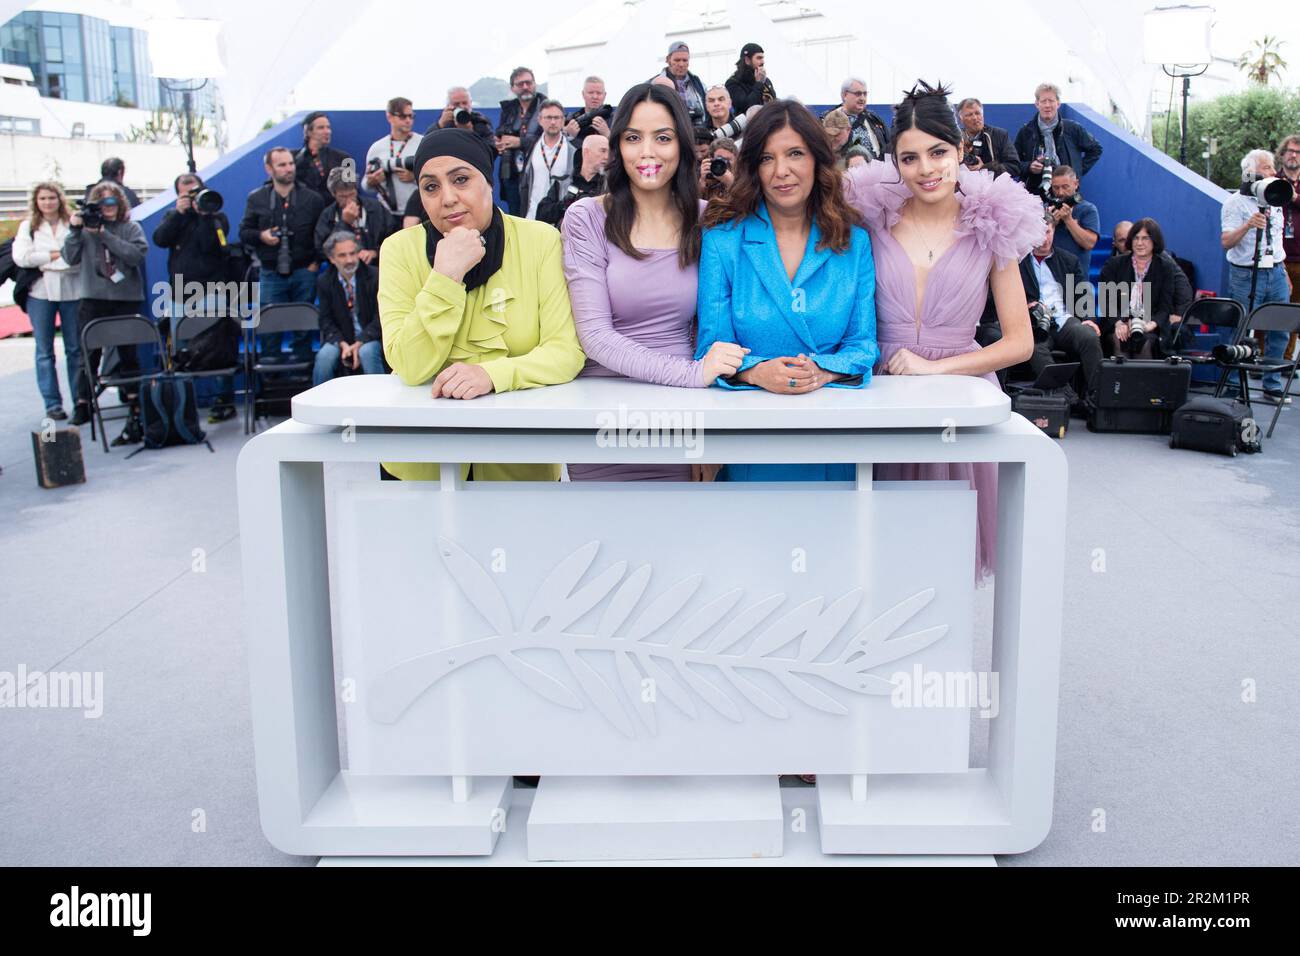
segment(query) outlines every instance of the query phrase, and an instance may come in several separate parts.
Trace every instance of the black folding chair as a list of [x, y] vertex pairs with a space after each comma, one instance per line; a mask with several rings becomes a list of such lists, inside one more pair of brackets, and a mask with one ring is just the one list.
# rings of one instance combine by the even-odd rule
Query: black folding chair
[[[1204, 325], [1216, 329], [1232, 329], [1230, 344], [1236, 345], [1245, 333], [1246, 321], [1246, 310], [1237, 301], [1225, 298], [1208, 297], [1195, 300], [1188, 309], [1181, 324], [1184, 329], [1191, 329]], [[1196, 365], [1219, 365], [1211, 351], [1198, 349], [1183, 349], [1173, 348], [1172, 353]], [[1213, 391], [1216, 396], [1221, 393], [1230, 371], [1225, 369], [1221, 373]], [[1172, 341], [1177, 344], [1179, 337]]]
[[244, 410], [245, 434], [255, 433], [259, 406], [271, 400], [262, 396], [262, 376], [268, 374], [289, 374], [306, 372], [309, 377], [315, 361], [265, 363], [258, 352], [257, 340], [265, 336], [275, 336], [278, 343], [280, 333], [317, 331], [319, 327], [319, 312], [312, 303], [285, 303], [260, 306], [254, 324], [245, 326], [244, 345], [245, 397]]
[[[1283, 399], [1278, 399], [1266, 438], [1271, 437], [1286, 397], [1290, 392], [1300, 361], [1296, 359], [1274, 358], [1259, 355], [1251, 362], [1219, 362], [1226, 376], [1231, 371], [1237, 371], [1247, 406], [1250, 405], [1247, 374], [1253, 372], [1265, 374], [1285, 373], [1287, 377], [1282, 390]], [[1256, 308], [1250, 315], [1245, 327], [1252, 331], [1281, 332], [1289, 335], [1300, 331], [1300, 303], [1269, 303]]]
[[[91, 352], [112, 347], [154, 345], [161, 363], [166, 353], [157, 327], [149, 319], [137, 314], [98, 317], [81, 326], [81, 346], [84, 371], [89, 382], [92, 413], [92, 442], [95, 438], [97, 423], [99, 435], [106, 453], [110, 451], [104, 427], [105, 420], [99, 401], [100, 394], [108, 388], [117, 387], [139, 386], [144, 379], [155, 373], [141, 369], [134, 373], [101, 376], [98, 368], [92, 367]], [[131, 407], [128, 403], [121, 406], [123, 414], [110, 416], [109, 420], [128, 419], [131, 415]]]

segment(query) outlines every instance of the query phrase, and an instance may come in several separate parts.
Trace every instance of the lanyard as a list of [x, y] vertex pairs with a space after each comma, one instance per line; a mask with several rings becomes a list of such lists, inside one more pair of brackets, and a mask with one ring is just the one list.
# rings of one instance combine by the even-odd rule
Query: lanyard
[[548, 174], [550, 174], [557, 159], [564, 142], [562, 135], [548, 159], [546, 143], [544, 139], [539, 141], [542, 157], [547, 169]]
[[390, 159], [400, 159], [406, 146], [410, 141], [410, 136], [405, 140], [401, 141], [401, 145], [394, 154], [394, 149], [393, 145], [394, 141], [390, 135], [389, 143]]
[[340, 277], [341, 284], [343, 284], [348, 310], [350, 314], [355, 314], [355, 292], [354, 288], [355, 280], [349, 281]]

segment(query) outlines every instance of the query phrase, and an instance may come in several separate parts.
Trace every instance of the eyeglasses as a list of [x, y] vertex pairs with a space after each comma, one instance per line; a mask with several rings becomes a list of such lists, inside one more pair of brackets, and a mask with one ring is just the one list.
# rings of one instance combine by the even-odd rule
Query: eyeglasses
[[411, 112], [406, 112], [402, 113], [398, 113], [390, 114], [397, 118], [402, 119], [413, 119], [415, 113]]
[[866, 97], [868, 91], [862, 90], [860, 91], [850, 90], [846, 91], [847, 95], [858, 97]]
[[1300, 154], [1300, 148], [1295, 148], [1289, 147], [1281, 151], [1282, 155], [1291, 154]]

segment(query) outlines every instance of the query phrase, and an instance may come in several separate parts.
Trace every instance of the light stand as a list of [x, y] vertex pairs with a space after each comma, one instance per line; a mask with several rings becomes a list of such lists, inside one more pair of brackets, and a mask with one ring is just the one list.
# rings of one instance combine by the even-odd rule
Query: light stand
[[1202, 65], [1200, 69], [1193, 72], [1187, 72], [1191, 67], [1177, 64], [1173, 64], [1173, 70], [1170, 66], [1162, 64], [1162, 70], [1172, 78], [1182, 78], [1182, 97], [1179, 162], [1186, 167], [1187, 159], [1187, 128], [1188, 106], [1190, 87], [1190, 77], [1203, 75], [1208, 68], [1208, 64]]
[[183, 143], [186, 150], [189, 173], [197, 173], [197, 168], [194, 156], [193, 135], [193, 94], [205, 87], [209, 83], [207, 79], [197, 81], [181, 82], [175, 80], [159, 78], [161, 85], [169, 92], [178, 92], [182, 94], [182, 107], [184, 115], [184, 126]]

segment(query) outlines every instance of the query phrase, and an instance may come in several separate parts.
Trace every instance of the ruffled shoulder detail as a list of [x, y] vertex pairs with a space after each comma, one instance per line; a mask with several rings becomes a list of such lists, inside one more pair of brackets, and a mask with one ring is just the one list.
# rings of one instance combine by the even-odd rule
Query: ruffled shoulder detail
[[971, 171], [963, 167], [959, 172], [959, 200], [961, 209], [955, 231], [959, 236], [972, 235], [981, 249], [992, 253], [1000, 266], [1019, 261], [1042, 241], [1045, 228], [1043, 204], [1009, 175], [996, 176], [987, 170]]
[[844, 187], [846, 200], [859, 212], [870, 229], [876, 231], [888, 231], [900, 220], [902, 207], [911, 193], [902, 181], [891, 156], [883, 160], [869, 162], [846, 171], [844, 175]]

